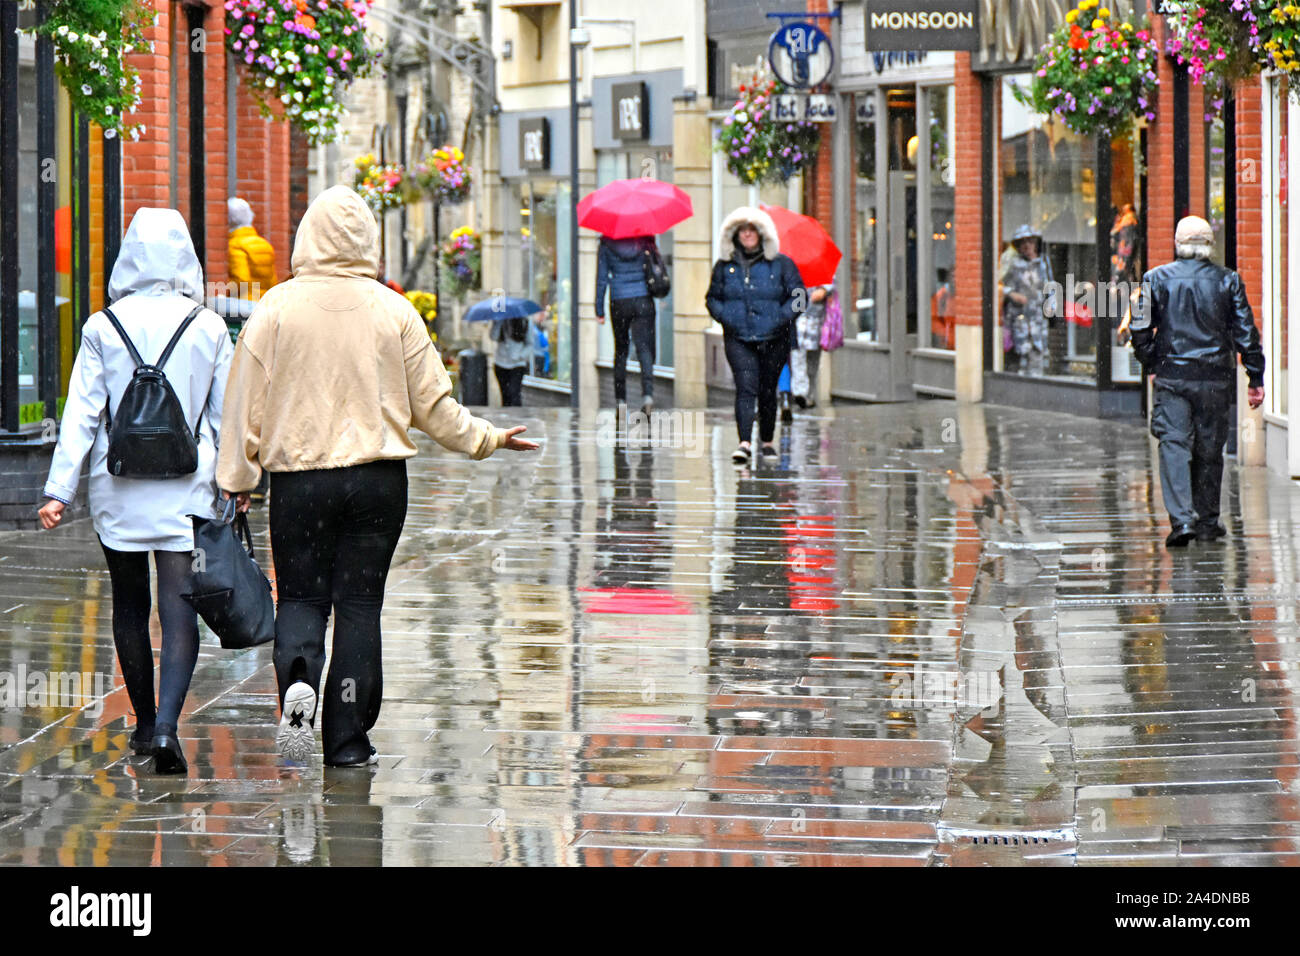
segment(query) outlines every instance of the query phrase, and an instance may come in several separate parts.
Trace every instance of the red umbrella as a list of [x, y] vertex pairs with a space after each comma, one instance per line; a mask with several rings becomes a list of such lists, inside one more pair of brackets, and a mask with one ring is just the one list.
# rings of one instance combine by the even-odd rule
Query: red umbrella
[[793, 259], [799, 270], [805, 284], [811, 286], [828, 284], [832, 282], [842, 254], [822, 225], [815, 219], [781, 207], [762, 205], [761, 209], [771, 217], [777, 229], [781, 251]]
[[578, 204], [579, 224], [615, 239], [644, 235], [657, 235], [693, 215], [692, 201], [686, 193], [671, 184], [651, 179], [635, 178], [614, 181], [587, 195]]

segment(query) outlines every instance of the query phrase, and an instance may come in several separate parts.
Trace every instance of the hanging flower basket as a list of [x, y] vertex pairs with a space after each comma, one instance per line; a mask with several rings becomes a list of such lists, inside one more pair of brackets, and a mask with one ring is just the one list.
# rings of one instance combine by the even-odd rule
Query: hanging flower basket
[[362, 197], [378, 217], [388, 210], [401, 207], [407, 200], [406, 175], [404, 168], [399, 164], [379, 164], [374, 154], [366, 154], [354, 160], [354, 174], [353, 187]]
[[1069, 128], [1080, 135], [1102, 134], [1121, 135], [1138, 119], [1153, 120], [1159, 79], [1156, 72], [1160, 50], [1145, 22], [1135, 23], [1121, 19], [1096, 0], [1083, 0], [1066, 14], [1066, 22], [1055, 30], [1036, 58], [1033, 79], [1027, 91], [1016, 87], [1017, 98], [1040, 114], [1053, 114]]
[[1290, 90], [1295, 91], [1300, 88], [1300, 5], [1293, 3], [1261, 3], [1256, 1], [1260, 42], [1257, 52], [1262, 66], [1278, 70], [1288, 75]]
[[341, 97], [353, 78], [366, 75], [378, 57], [380, 51], [368, 41], [365, 18], [373, 0], [226, 0], [226, 46], [243, 67], [246, 84], [266, 117], [276, 116], [271, 107], [277, 99], [285, 116], [301, 130], [312, 146], [334, 141], [339, 135], [338, 125], [344, 110]]
[[773, 118], [774, 99], [786, 90], [777, 80], [756, 77], [750, 84], [739, 87], [740, 97], [723, 121], [714, 149], [725, 154], [728, 170], [744, 184], [783, 183], [812, 164], [816, 157], [820, 141], [818, 124], [804, 121], [782, 122]]
[[414, 169], [414, 178], [417, 186], [428, 196], [443, 205], [455, 205], [469, 199], [472, 178], [471, 171], [461, 150], [455, 146], [447, 145], [433, 152]]
[[48, 37], [53, 44], [56, 74], [67, 93], [72, 107], [103, 129], [105, 137], [128, 136], [135, 141], [148, 130], [143, 124], [127, 124], [124, 116], [140, 106], [142, 81], [137, 71], [126, 63], [127, 53], [152, 51], [152, 45], [146, 38], [146, 30], [156, 24], [158, 16], [156, 9], [135, 0], [55, 0], [49, 4], [46, 21], [29, 32]]
[[471, 226], [462, 226], [453, 231], [443, 246], [440, 255], [444, 270], [443, 277], [451, 292], [457, 298], [463, 300], [467, 293], [481, 287], [481, 237]]
[[1273, 0], [1197, 0], [1197, 2], [1166, 3], [1169, 32], [1166, 47], [1180, 65], [1186, 65], [1190, 79], [1206, 89], [1212, 108], [1206, 115], [1209, 119], [1222, 107], [1224, 96], [1233, 83], [1253, 75], [1260, 69], [1261, 59], [1267, 59], [1261, 45], [1259, 12], [1273, 5]]

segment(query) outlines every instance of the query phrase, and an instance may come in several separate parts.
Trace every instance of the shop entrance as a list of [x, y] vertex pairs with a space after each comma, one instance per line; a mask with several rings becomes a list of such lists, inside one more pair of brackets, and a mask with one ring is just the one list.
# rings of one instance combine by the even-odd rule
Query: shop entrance
[[851, 277], [855, 309], [846, 311], [855, 321], [853, 348], [837, 358], [835, 391], [849, 398], [883, 401], [909, 400], [920, 395], [952, 396], [954, 387], [955, 322], [953, 313], [954, 233], [954, 177], [950, 156], [953, 87], [949, 84], [905, 84], [878, 88], [861, 94], [856, 114], [856, 232]]

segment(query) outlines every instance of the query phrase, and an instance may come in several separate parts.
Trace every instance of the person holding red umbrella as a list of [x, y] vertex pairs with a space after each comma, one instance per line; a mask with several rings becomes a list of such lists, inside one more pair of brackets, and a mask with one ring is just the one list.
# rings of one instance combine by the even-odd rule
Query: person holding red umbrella
[[605, 297], [608, 289], [614, 344], [613, 376], [615, 400], [620, 405], [626, 403], [626, 382], [630, 340], [635, 343], [641, 372], [642, 394], [641, 408], [648, 414], [654, 406], [654, 366], [656, 351], [656, 308], [648, 288], [645, 268], [646, 254], [658, 255], [654, 237], [644, 235], [618, 239], [602, 236], [598, 248], [595, 309], [598, 322], [605, 322]]
[[757, 402], [761, 454], [776, 456], [773, 443], [777, 413], [777, 382], [790, 355], [792, 326], [798, 313], [807, 306], [807, 293], [794, 260], [782, 253], [776, 225], [766, 211], [742, 206], [728, 215], [721, 226], [720, 245], [723, 257], [715, 263], [706, 300], [708, 312], [724, 328], [724, 349], [735, 380], [735, 411], [740, 442], [732, 457], [738, 465], [750, 461], [751, 439]]
[[616, 403], [626, 402], [626, 370], [630, 340], [635, 343], [642, 376], [642, 409], [648, 414], [653, 408], [656, 310], [653, 298], [667, 296], [670, 286], [667, 271], [653, 237], [689, 217], [694, 210], [688, 194], [672, 184], [645, 177], [612, 181], [580, 200], [578, 207], [579, 224], [603, 234], [598, 251], [595, 308], [598, 321], [604, 323], [606, 289], [609, 293], [614, 344], [614, 386]]

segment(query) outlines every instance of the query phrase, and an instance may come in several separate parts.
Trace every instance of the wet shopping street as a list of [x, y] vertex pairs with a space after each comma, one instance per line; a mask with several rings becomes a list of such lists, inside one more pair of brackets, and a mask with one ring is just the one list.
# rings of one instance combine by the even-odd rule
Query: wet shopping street
[[[646, 442], [592, 413], [577, 422], [568, 410], [522, 410], [541, 452], [473, 463], [422, 443], [411, 468], [410, 513], [389, 583], [384, 619], [384, 707], [373, 736], [381, 761], [369, 770], [293, 766], [275, 754], [276, 697], [270, 647], [226, 653], [207, 632], [179, 732], [191, 763], [189, 777], [159, 777], [127, 748], [131, 717], [112, 648], [108, 575], [88, 520], [51, 532], [0, 533], [0, 864], [482, 864], [643, 865], [1294, 864], [1300, 862], [1296, 590], [1300, 489], [1262, 469], [1227, 470], [1224, 542], [1168, 553], [1151, 438], [1138, 426], [986, 406], [931, 402], [828, 410], [802, 416], [780, 436], [781, 456], [742, 470], [728, 460], [736, 440], [729, 410], [660, 413]], [[253, 512], [261, 549], [267, 549], [265, 506]]]

